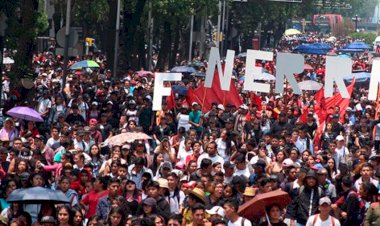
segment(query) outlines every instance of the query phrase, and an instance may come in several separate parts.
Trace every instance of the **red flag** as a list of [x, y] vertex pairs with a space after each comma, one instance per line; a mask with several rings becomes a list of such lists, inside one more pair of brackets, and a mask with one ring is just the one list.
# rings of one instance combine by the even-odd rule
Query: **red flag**
[[[314, 139], [314, 143], [316, 147], [319, 147], [321, 136], [323, 132], [324, 129], [327, 116], [327, 110], [331, 108], [332, 107], [339, 106], [340, 108], [340, 120], [343, 120], [344, 118], [345, 111], [349, 104], [350, 99], [348, 98], [342, 98], [341, 94], [340, 93], [336, 93], [333, 97], [327, 98], [325, 99], [323, 95], [319, 93], [322, 89], [315, 95], [315, 99], [317, 103], [316, 110], [316, 112], [315, 112], [318, 116], [319, 126], [318, 128]], [[355, 78], [347, 88], [349, 94], [351, 97], [355, 83]]]
[[251, 103], [255, 104], [256, 105], [258, 110], [261, 111], [262, 109], [262, 102], [263, 102], [261, 98], [262, 97], [259, 97], [256, 93], [252, 92], [251, 92], [251, 98], [250, 96]]
[[199, 103], [202, 107], [202, 112], [206, 112], [210, 110], [213, 102], [224, 105], [228, 104], [232, 104], [238, 107], [243, 104], [242, 100], [241, 100], [233, 81], [231, 79], [230, 91], [225, 91], [221, 89], [218, 73], [218, 70], [215, 70], [212, 86], [211, 88], [206, 88], [203, 82], [199, 87], [193, 91], [192, 95], [191, 102], [195, 102]]
[[171, 91], [171, 95], [166, 97], [167, 106], [169, 110], [175, 109], [174, 108], [176, 104], [174, 91], [172, 89]]

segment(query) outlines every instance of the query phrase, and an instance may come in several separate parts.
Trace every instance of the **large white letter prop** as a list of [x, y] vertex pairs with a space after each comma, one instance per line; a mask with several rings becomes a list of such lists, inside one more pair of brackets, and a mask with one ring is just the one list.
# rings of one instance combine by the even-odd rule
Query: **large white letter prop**
[[380, 59], [378, 58], [374, 58], [372, 62], [372, 69], [370, 81], [369, 88], [369, 92], [368, 99], [376, 101], [377, 99], [378, 92], [378, 88], [380, 81], [380, 76], [378, 76], [380, 73]]
[[244, 85], [243, 89], [246, 90], [250, 91], [254, 91], [268, 93], [270, 92], [270, 86], [269, 84], [259, 83], [255, 83], [254, 80], [254, 75], [258, 75], [262, 73], [264, 68], [260, 67], [256, 67], [256, 60], [274, 61], [273, 60], [273, 52], [269, 52], [254, 50], [247, 50], [246, 67], [246, 71]]
[[153, 98], [153, 108], [151, 108], [155, 111], [161, 110], [162, 108], [162, 97], [165, 96], [170, 96], [171, 92], [171, 88], [169, 87], [164, 87], [163, 84], [164, 81], [181, 81], [182, 77], [182, 73], [155, 73], [154, 91]]
[[350, 96], [344, 83], [343, 77], [352, 73], [352, 60], [348, 58], [344, 58], [333, 56], [326, 56], [326, 72], [325, 79], [324, 96], [327, 97], [331, 97], [333, 96], [334, 82], [334, 80], [340, 93], [343, 99], [344, 98], [350, 98]]
[[224, 75], [222, 68], [220, 59], [219, 50], [218, 48], [212, 47], [211, 50], [209, 59], [208, 64], [208, 69], [206, 74], [205, 83], [205, 87], [210, 88], [212, 87], [213, 79], [215, 70], [215, 66], [217, 66], [219, 79], [221, 85], [221, 89], [227, 91], [231, 90], [230, 89], [231, 80], [234, 62], [234, 59], [235, 51], [231, 50], [228, 50], [225, 62]]
[[277, 65], [275, 92], [278, 93], [283, 93], [284, 91], [284, 79], [286, 76], [288, 83], [289, 81], [290, 86], [293, 90], [293, 93], [296, 94], [301, 95], [301, 91], [296, 80], [295, 79], [293, 74], [298, 74], [303, 72], [304, 70], [304, 57], [300, 54], [282, 53], [278, 53], [277, 56], [277, 60], [276, 67]]

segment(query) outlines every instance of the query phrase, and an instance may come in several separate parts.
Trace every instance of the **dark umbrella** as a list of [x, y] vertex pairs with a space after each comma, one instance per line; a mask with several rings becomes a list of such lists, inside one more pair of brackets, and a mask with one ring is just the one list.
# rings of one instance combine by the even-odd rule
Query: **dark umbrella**
[[176, 73], [190, 73], [188, 74], [196, 73], [197, 71], [194, 67], [188, 66], [177, 66], [173, 68], [172, 67], [171, 72]]
[[255, 219], [259, 219], [261, 217], [266, 215], [266, 212], [265, 208], [273, 204], [277, 204], [278, 205], [282, 208], [286, 207], [287, 205], [291, 203], [291, 199], [288, 193], [284, 192], [279, 189], [279, 190], [272, 191], [267, 193], [260, 194], [256, 196], [251, 200], [241, 206], [240, 207], [238, 212], [240, 216], [244, 217], [251, 220]]
[[62, 191], [54, 190], [46, 188], [40, 187], [34, 187], [30, 188], [22, 189], [17, 189], [12, 192], [9, 196], [6, 201], [9, 203], [35, 204], [38, 204], [48, 202], [56, 204], [59, 203], [69, 203], [68, 199]]
[[193, 73], [190, 75], [197, 77], [204, 77], [207, 75], [203, 72], [198, 71], [198, 72]]
[[186, 96], [188, 91], [188, 88], [185, 86], [177, 85], [173, 85], [172, 88], [174, 93], [178, 93], [180, 95]]

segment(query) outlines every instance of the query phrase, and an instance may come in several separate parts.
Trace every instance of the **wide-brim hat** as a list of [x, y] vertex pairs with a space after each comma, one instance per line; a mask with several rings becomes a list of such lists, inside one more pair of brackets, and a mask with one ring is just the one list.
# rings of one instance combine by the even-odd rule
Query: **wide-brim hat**
[[206, 204], [207, 202], [205, 196], [204, 191], [199, 188], [195, 188], [191, 190], [190, 189], [189, 194], [191, 194], [195, 196], [201, 200], [202, 200], [203, 204]]
[[252, 187], [246, 187], [244, 192], [243, 195], [245, 196], [254, 197], [256, 194], [256, 189]]
[[165, 188], [169, 189], [168, 180], [163, 178], [158, 178], [157, 181], [159, 183], [159, 187], [164, 188]]

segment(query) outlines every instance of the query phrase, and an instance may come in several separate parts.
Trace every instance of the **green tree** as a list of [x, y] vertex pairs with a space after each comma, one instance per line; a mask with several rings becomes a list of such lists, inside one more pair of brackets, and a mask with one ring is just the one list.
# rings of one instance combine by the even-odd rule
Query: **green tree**
[[38, 11], [39, 1], [37, 0], [3, 0], [0, 5], [0, 10], [8, 16], [7, 22], [8, 26], [6, 33], [6, 47], [17, 50], [15, 56], [14, 55], [15, 63], [12, 73], [10, 74], [13, 79], [21, 77], [32, 73], [32, 57], [35, 49], [36, 37], [40, 34], [45, 32], [48, 27], [47, 15]]

